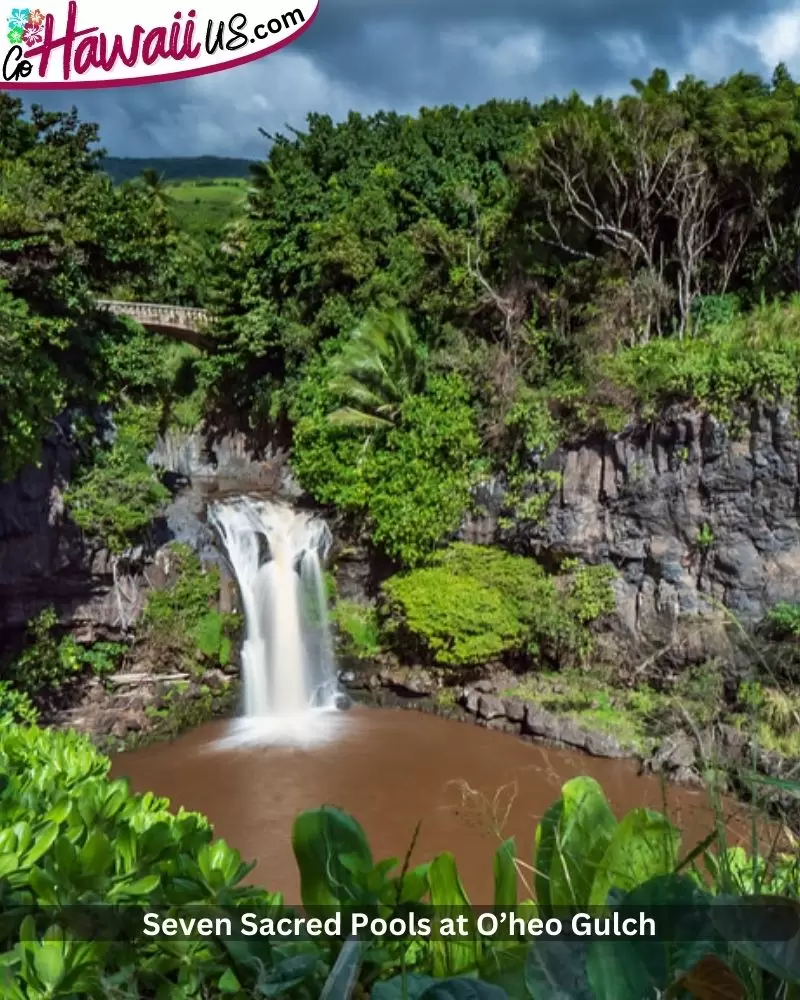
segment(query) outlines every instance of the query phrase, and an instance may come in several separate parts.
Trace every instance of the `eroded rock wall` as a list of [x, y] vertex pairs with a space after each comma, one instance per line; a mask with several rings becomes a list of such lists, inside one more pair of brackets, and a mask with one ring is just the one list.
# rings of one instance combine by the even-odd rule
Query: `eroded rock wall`
[[610, 561], [618, 568], [618, 619], [630, 635], [659, 641], [683, 621], [689, 622], [698, 614], [713, 614], [722, 604], [744, 622], [754, 623], [779, 601], [800, 601], [800, 437], [789, 407], [756, 406], [745, 416], [745, 428], [735, 435], [711, 416], [691, 411], [673, 411], [652, 425], [635, 427], [616, 435], [598, 435], [564, 448], [548, 458], [543, 468], [561, 472], [561, 484], [542, 523], [516, 521], [511, 528], [502, 528], [504, 497], [501, 483], [484, 484], [479, 497], [484, 513], [468, 521], [460, 537], [476, 542], [503, 541], [543, 560], [572, 555], [591, 563]]

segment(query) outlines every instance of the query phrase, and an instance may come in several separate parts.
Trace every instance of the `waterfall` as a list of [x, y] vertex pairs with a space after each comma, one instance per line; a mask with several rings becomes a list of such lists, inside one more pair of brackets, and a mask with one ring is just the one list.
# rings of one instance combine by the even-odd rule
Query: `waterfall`
[[246, 635], [242, 651], [242, 669], [245, 721], [273, 724], [305, 720], [315, 710], [336, 708], [336, 669], [327, 608], [327, 597], [322, 565], [333, 542], [327, 524], [319, 518], [277, 503], [241, 497], [209, 505], [209, 520], [217, 530], [238, 583], [246, 624]]

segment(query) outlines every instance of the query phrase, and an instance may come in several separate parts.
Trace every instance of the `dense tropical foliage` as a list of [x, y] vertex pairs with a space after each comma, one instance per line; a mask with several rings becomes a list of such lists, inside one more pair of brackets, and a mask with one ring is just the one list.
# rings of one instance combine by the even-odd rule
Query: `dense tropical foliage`
[[[560, 480], [546, 460], [563, 439], [596, 427], [618, 428], [675, 401], [692, 401], [735, 425], [742, 403], [797, 398], [800, 365], [800, 86], [781, 65], [768, 82], [743, 72], [712, 86], [689, 76], [673, 85], [660, 70], [619, 99], [491, 102], [474, 109], [424, 108], [418, 115], [310, 116], [305, 131], [272, 137], [268, 159], [252, 168], [249, 183], [172, 185], [158, 164], [115, 185], [92, 126], [0, 95], [0, 479], [5, 483], [38, 457], [43, 434], [63, 435], [79, 457], [62, 501], [86, 540], [108, 555], [113, 574], [133, 550], [150, 545], [153, 525], [171, 493], [146, 460], [158, 433], [232, 424], [289, 444], [294, 475], [314, 500], [342, 516], [348, 534], [384, 560], [376, 606], [338, 600], [333, 619], [357, 655], [398, 649], [441, 674], [490, 662], [560, 671], [557, 697], [615, 715], [622, 704], [581, 671], [593, 649], [593, 625], [614, 607], [613, 571], [558, 558], [546, 568], [527, 556], [453, 542], [480, 484], [503, 476], [508, 520], [540, 521]], [[799, 897], [796, 860], [730, 848], [720, 830], [694, 851], [662, 815], [639, 809], [618, 821], [590, 779], [570, 781], [540, 824], [534, 856], [506, 841], [495, 856], [496, 903], [529, 916], [564, 908], [690, 902], [699, 923], [672, 944], [397, 941], [76, 941], [41, 909], [77, 903], [285, 907], [280, 897], [241, 885], [249, 869], [202, 821], [107, 780], [108, 765], [81, 738], [25, 727], [80, 681], [108, 677], [131, 652], [179, 668], [194, 681], [229, 664], [237, 626], [213, 605], [220, 581], [186, 550], [175, 549], [176, 577], [152, 595], [124, 642], [81, 643], [61, 632], [52, 609], [37, 616], [0, 674], [0, 984], [8, 997], [248, 997], [496, 998], [797, 997], [799, 972], [790, 946], [742, 945], [719, 903], [734, 895]], [[306, 905], [466, 907], [468, 902], [449, 854], [416, 868], [374, 858], [356, 821], [327, 807], [298, 817], [293, 837]], [[752, 706], [769, 713], [771, 749], [797, 756], [797, 604], [776, 606], [764, 626], [791, 654], [766, 682], [702, 672], [668, 695], [670, 705], [715, 715], [705, 689], [730, 686], [741, 717]], [[177, 345], [96, 308], [102, 297], [207, 306], [213, 317], [208, 351]], [[667, 704], [643, 685], [625, 696], [652, 719]], [[179, 714], [167, 699], [155, 710], [177, 722]], [[206, 708], [216, 696], [197, 686]]]

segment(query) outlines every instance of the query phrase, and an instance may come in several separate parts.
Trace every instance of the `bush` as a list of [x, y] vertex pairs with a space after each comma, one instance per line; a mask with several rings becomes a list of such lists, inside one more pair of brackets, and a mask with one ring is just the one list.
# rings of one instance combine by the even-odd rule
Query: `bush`
[[12, 722], [34, 724], [38, 721], [38, 712], [29, 694], [16, 688], [10, 681], [2, 680], [0, 684], [0, 725]]
[[231, 658], [233, 643], [238, 633], [239, 621], [236, 615], [221, 613], [215, 606], [219, 594], [220, 578], [217, 568], [205, 567], [195, 553], [186, 545], [174, 543], [170, 546], [171, 564], [168, 569], [175, 579], [167, 588], [151, 591], [138, 626], [138, 639], [162, 651], [167, 659], [181, 659], [189, 669], [197, 664], [198, 654], [212, 661], [214, 665], [227, 666]]
[[615, 600], [611, 582], [615, 572], [608, 566], [588, 567], [572, 562], [564, 563], [560, 577], [547, 575], [535, 560], [510, 554], [500, 549], [458, 543], [436, 555], [428, 566], [391, 577], [383, 586], [386, 633], [396, 645], [408, 647], [406, 651], [442, 666], [477, 664], [509, 654], [543, 655], [562, 661], [586, 656], [593, 642], [587, 625], [614, 608]]
[[158, 424], [158, 410], [149, 407], [128, 405], [117, 414], [117, 439], [109, 450], [97, 450], [93, 461], [82, 469], [66, 493], [66, 501], [73, 519], [90, 536], [99, 540], [113, 553], [122, 553], [144, 537], [153, 520], [170, 497], [170, 493], [158, 480], [146, 461], [147, 452], [155, 440]]
[[795, 397], [800, 369], [800, 298], [787, 307], [777, 303], [760, 307], [745, 315], [730, 319], [696, 336], [683, 339], [661, 338], [601, 360], [603, 372], [613, 383], [632, 390], [648, 415], [652, 415], [663, 405], [677, 399], [692, 401], [707, 408], [721, 419], [730, 420], [736, 404], [757, 399], [778, 403]]
[[352, 514], [364, 516], [370, 524], [372, 537], [390, 556], [409, 566], [420, 564], [445, 537], [457, 529], [467, 507], [479, 451], [478, 434], [466, 384], [457, 376], [430, 378], [426, 392], [406, 398], [396, 427], [377, 431], [365, 438], [363, 431], [330, 423], [328, 416], [337, 405], [317, 380], [323, 377], [317, 370], [302, 387], [293, 441], [293, 467], [303, 485], [319, 502], [332, 504]]
[[794, 604], [782, 601], [769, 611], [766, 616], [766, 624], [768, 632], [776, 639], [800, 639], [800, 604]]
[[[53, 608], [47, 608], [28, 625], [28, 643], [21, 653], [4, 667], [4, 674], [20, 698], [55, 692], [88, 671], [100, 676], [114, 671], [126, 647], [117, 643], [101, 642], [88, 646], [81, 645], [70, 635], [58, 636], [59, 619]], [[24, 710], [24, 701], [18, 700], [16, 714]], [[24, 714], [19, 717], [25, 721], [34, 721]]]
[[426, 395], [412, 396], [403, 406], [401, 425], [388, 433], [384, 446], [376, 450], [364, 476], [369, 486], [367, 509], [373, 526], [372, 537], [391, 556], [407, 566], [417, 565], [430, 555], [441, 541], [457, 529], [468, 506], [479, 450], [479, 440], [466, 386], [460, 378], [431, 378]]
[[379, 628], [375, 606], [361, 603], [352, 600], [340, 599], [334, 606], [333, 619], [339, 633], [343, 653], [366, 659], [377, 655], [380, 651]]

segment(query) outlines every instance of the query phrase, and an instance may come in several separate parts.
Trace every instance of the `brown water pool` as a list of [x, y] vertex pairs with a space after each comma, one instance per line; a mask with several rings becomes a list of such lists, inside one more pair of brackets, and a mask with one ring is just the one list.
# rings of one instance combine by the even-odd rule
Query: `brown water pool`
[[[500, 732], [407, 710], [359, 708], [339, 715], [338, 731], [329, 743], [306, 747], [272, 746], [221, 748], [217, 744], [229, 730], [229, 723], [210, 723], [175, 740], [116, 756], [112, 770], [115, 777], [128, 777], [134, 789], [169, 797], [173, 805], [201, 812], [210, 818], [216, 833], [257, 865], [250, 879], [273, 891], [283, 891], [288, 903], [299, 903], [299, 885], [290, 842], [292, 823], [298, 811], [325, 804], [338, 806], [352, 814], [364, 826], [376, 857], [404, 857], [419, 820], [422, 826], [412, 859], [417, 864], [444, 850], [453, 851], [468, 894], [477, 906], [492, 902], [492, 856], [500, 837], [516, 836], [520, 857], [530, 862], [535, 828], [544, 811], [558, 797], [561, 784], [578, 775], [589, 775], [600, 781], [617, 816], [639, 805], [665, 810], [682, 832], [685, 853], [714, 828], [713, 816], [705, 792], [663, 785], [655, 776], [639, 776], [634, 762], [605, 760], [537, 746]], [[728, 804], [733, 843], [746, 833], [745, 807]]]

